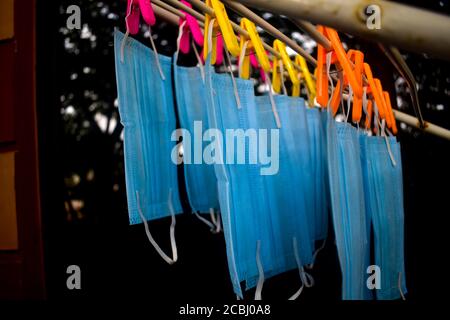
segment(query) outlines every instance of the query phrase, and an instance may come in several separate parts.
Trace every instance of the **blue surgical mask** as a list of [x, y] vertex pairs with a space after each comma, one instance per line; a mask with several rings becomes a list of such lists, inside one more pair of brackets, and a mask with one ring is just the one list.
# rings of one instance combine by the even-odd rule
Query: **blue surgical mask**
[[327, 133], [328, 167], [333, 223], [339, 260], [342, 274], [342, 299], [347, 300], [357, 300], [370, 299], [370, 294], [366, 282], [370, 250], [365, 208], [362, 170], [360, 156], [360, 149], [357, 130], [349, 124], [335, 122], [329, 110]]
[[[147, 235], [152, 244], [165, 261], [172, 263], [177, 260], [176, 246], [174, 236], [175, 214], [182, 212], [179, 196], [177, 177], [177, 166], [171, 161], [171, 152], [176, 143], [171, 141], [171, 134], [176, 129], [176, 125], [172, 86], [171, 68], [172, 62], [170, 57], [159, 55], [132, 38], [124, 38], [123, 34], [116, 30], [114, 34], [115, 58], [119, 111], [124, 130], [124, 146], [125, 168], [128, 208], [130, 224], [144, 223]], [[172, 216], [171, 234], [172, 258], [168, 257], [155, 242], [150, 233], [147, 221], [169, 216]], [[123, 58], [120, 53], [123, 47]]]
[[328, 231], [328, 208], [329, 204], [328, 197], [328, 177], [325, 170], [326, 164], [326, 147], [325, 132], [323, 129], [322, 116], [320, 110], [316, 108], [307, 108], [306, 113], [309, 133], [311, 160], [311, 169], [314, 178], [310, 188], [313, 194], [314, 204], [314, 225], [313, 234], [314, 240], [322, 240], [326, 239]]
[[[183, 157], [184, 175], [189, 202], [194, 214], [211, 214], [215, 220], [215, 212], [218, 212], [219, 206], [217, 187], [217, 182], [214, 171], [213, 165], [206, 164], [203, 160], [203, 151], [208, 143], [203, 140], [203, 133], [209, 129], [205, 100], [206, 92], [206, 83], [200, 67], [182, 67], [175, 64], [174, 69], [175, 87], [179, 119], [181, 124], [183, 140], [182, 144], [183, 148]], [[198, 217], [204, 221], [214, 229], [218, 230], [214, 224], [217, 220], [212, 223], [203, 217]]]
[[370, 213], [374, 235], [375, 264], [380, 268], [381, 276], [381, 284], [379, 289], [375, 290], [377, 299], [382, 300], [389, 300], [403, 298], [406, 292], [404, 258], [404, 222], [403, 199], [402, 171], [400, 146], [394, 137], [376, 136], [366, 138], [366, 164], [367, 170], [365, 183], [367, 207]]
[[[313, 179], [310, 168], [311, 162], [309, 151], [309, 138], [303, 99], [277, 95], [271, 100], [270, 96], [256, 97], [257, 125], [258, 129], [266, 129], [279, 130], [279, 169], [276, 174], [264, 176], [264, 181], [267, 192], [266, 196], [270, 206], [269, 214], [273, 231], [273, 241], [277, 255], [276, 261], [277, 269], [273, 270], [265, 270], [265, 275], [268, 277], [300, 267], [300, 272], [304, 273], [303, 266], [311, 263], [313, 243], [310, 233], [310, 220], [314, 212], [313, 205], [312, 193], [309, 187]], [[277, 117], [279, 122], [280, 128], [277, 128]], [[294, 249], [293, 241], [297, 242]]]
[[[275, 251], [269, 204], [263, 176], [261, 172], [262, 166], [259, 162], [250, 163], [249, 158], [257, 156], [257, 151], [254, 147], [246, 146], [246, 164], [237, 164], [237, 158], [233, 163], [225, 158], [229, 156], [235, 157], [235, 153], [224, 151], [229, 147], [228, 140], [223, 139], [224, 143], [216, 152], [216, 157], [220, 160], [215, 162], [214, 166], [218, 184], [219, 198], [226, 244], [229, 269], [234, 291], [239, 297], [243, 297], [240, 282], [246, 280], [250, 283], [254, 278], [258, 278], [257, 292], [261, 285], [265, 271], [276, 270], [276, 264], [277, 252]], [[257, 128], [257, 118], [253, 84], [252, 80], [232, 79], [229, 74], [216, 74], [210, 65], [208, 57], [205, 69], [207, 90], [206, 99], [210, 127], [219, 129], [225, 135], [226, 129], [237, 129], [244, 130]], [[212, 140], [218, 138], [212, 136]], [[252, 287], [248, 283], [247, 288]]]

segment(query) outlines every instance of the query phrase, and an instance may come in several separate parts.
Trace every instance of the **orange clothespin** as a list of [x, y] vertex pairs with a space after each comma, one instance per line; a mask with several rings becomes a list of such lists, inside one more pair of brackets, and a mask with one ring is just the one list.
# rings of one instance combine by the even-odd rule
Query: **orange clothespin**
[[368, 81], [371, 92], [373, 96], [378, 109], [378, 112], [381, 118], [385, 119], [384, 105], [384, 101], [382, 97], [382, 93], [380, 93], [375, 81], [370, 67], [368, 63], [364, 63], [364, 72]]
[[331, 28], [326, 27], [326, 33], [332, 45], [333, 49], [336, 54], [338, 60], [346, 75], [355, 95], [359, 98], [362, 98], [363, 91], [362, 90], [362, 84], [357, 79], [349, 59], [343, 47], [339, 37], [337, 31]]
[[384, 91], [383, 90], [384, 99], [386, 104], [386, 108], [387, 116], [388, 117], [390, 118], [391, 128], [394, 135], [396, 135], [398, 131], [396, 124], [395, 118], [392, 107], [390, 97], [388, 92]]
[[373, 110], [373, 105], [372, 100], [368, 100], [367, 103], [367, 112], [365, 122], [365, 127], [366, 129], [370, 129], [371, 127], [372, 116]]
[[[353, 73], [355, 74], [356, 80], [361, 87], [363, 86], [363, 77], [364, 65], [363, 67], [364, 59], [364, 55], [361, 51], [350, 49], [347, 54], [349, 60], [354, 63]], [[355, 94], [353, 97], [352, 120], [353, 122], [357, 123], [361, 120], [362, 112], [362, 97], [363, 96], [359, 97]]]
[[[329, 97], [328, 88], [328, 79], [326, 69], [326, 49], [322, 45], [318, 44], [317, 55], [317, 65], [315, 73], [316, 75], [316, 98], [318, 103], [321, 107], [326, 108], [328, 104]], [[325, 35], [325, 27], [318, 25], [317, 30], [323, 35]]]
[[387, 108], [383, 92], [383, 90], [380, 79], [374, 78], [374, 81], [380, 95], [382, 103], [382, 107], [384, 116], [381, 116], [381, 118], [386, 120], [386, 123], [388, 127], [389, 128], [393, 127], [392, 126], [390, 117], [388, 115]]
[[338, 109], [339, 105], [341, 101], [341, 80], [338, 79], [338, 80], [331, 99], [330, 106], [332, 108], [332, 112], [333, 116], [335, 115]]

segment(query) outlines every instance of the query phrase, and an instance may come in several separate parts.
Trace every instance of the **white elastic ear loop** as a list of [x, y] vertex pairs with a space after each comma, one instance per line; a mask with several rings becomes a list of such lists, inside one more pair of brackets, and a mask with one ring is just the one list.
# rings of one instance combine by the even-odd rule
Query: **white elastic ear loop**
[[193, 212], [196, 217], [201, 221], [207, 225], [210, 229], [211, 233], [212, 231], [213, 233], [216, 228], [215, 224], [210, 221], [209, 221], [196, 212]]
[[387, 149], [388, 153], [393, 166], [395, 167], [396, 165], [395, 157], [394, 156], [391, 149], [388, 137], [384, 132], [385, 121], [383, 118], [382, 123], [382, 130], [383, 128], [382, 134], [382, 138], [383, 136], [387, 147]]
[[175, 237], [175, 228], [176, 222], [174, 209], [172, 203], [172, 189], [169, 189], [168, 207], [171, 214], [172, 219], [170, 227], [170, 238], [172, 254], [173, 258], [171, 258], [165, 254], [153, 238], [150, 232], [148, 224], [146, 219], [141, 210], [140, 205], [139, 193], [140, 192], [136, 191], [136, 196], [139, 214], [144, 224], [146, 234], [150, 242], [161, 257], [170, 265], [174, 264], [178, 258], [176, 242]]
[[398, 283], [398, 287], [402, 300], [406, 300], [406, 299], [402, 290], [401, 286], [402, 272], [399, 272]]
[[324, 249], [324, 246], [325, 248], [327, 238], [326, 237], [323, 241], [322, 245], [315, 251], [312, 257], [312, 263], [308, 265], [307, 266], [308, 269], [313, 269], [315, 262], [316, 259], [319, 252]]
[[181, 39], [183, 31], [183, 29], [186, 23], [186, 21], [182, 21], [184, 22], [179, 26], [179, 32], [178, 34], [176, 44], [177, 42], [177, 46], [175, 54], [175, 59], [174, 63], [177, 64], [178, 58], [180, 47]]
[[240, 53], [239, 59], [239, 63], [238, 72], [240, 78], [242, 78], [243, 68], [243, 63], [246, 53], [247, 48], [249, 41], [248, 39], [247, 41], [245, 41], [242, 49]]
[[150, 40], [154, 54], [154, 55], [159, 72], [161, 76], [162, 80], [165, 80], [165, 77], [163, 73], [161, 65], [159, 59], [158, 55], [157, 50], [152, 37], [151, 27], [149, 24], [149, 30]]
[[254, 300], [262, 300], [262, 292], [264, 280], [265, 280], [264, 275], [264, 271], [260, 258], [260, 253], [261, 241], [257, 239], [256, 258], [257, 265], [259, 276], [256, 289], [255, 294]]
[[305, 286], [308, 287], [312, 287], [314, 284], [314, 280], [311, 275], [305, 272], [300, 260], [300, 258], [298, 252], [297, 240], [296, 237], [293, 237], [293, 243], [294, 253], [299, 272], [301, 283], [302, 283], [300, 288], [294, 295], [289, 298], [289, 300], [295, 300], [299, 297], [303, 290]]
[[122, 40], [120, 50], [120, 62], [123, 63], [124, 63], [124, 50], [126, 43], [127, 40], [129, 35], [129, 31], [127, 30]]
[[198, 67], [199, 65], [201, 76], [204, 84], [205, 82], [205, 74], [204, 67], [202, 61], [198, 52], [194, 41], [192, 39], [192, 46], [196, 57], [198, 62]]
[[288, 95], [287, 92], [287, 90], [285, 86], [284, 71], [284, 66], [282, 60], [279, 60], [278, 62], [279, 64], [281, 80], [283, 93], [284, 95]]
[[238, 92], [237, 86], [235, 78], [233, 74], [231, 62], [231, 58], [226, 47], [226, 43], [225, 45], [225, 51], [228, 63], [228, 69], [231, 76], [234, 92], [235, 97], [238, 109], [242, 108], [241, 107], [241, 103], [240, 98]]
[[208, 226], [210, 227], [210, 231], [215, 234], [220, 232], [221, 230], [220, 219], [220, 215], [221, 214], [217, 213], [217, 218], [216, 218], [214, 210], [214, 208], [210, 208], [210, 211], [211, 221], [209, 221], [196, 212], [193, 212], [194, 214], [197, 218]]
[[273, 89], [271, 81], [266, 71], [264, 71], [266, 83], [267, 86], [268, 84], [269, 90], [269, 97], [271, 104], [272, 110], [275, 120], [277, 127], [277, 128], [281, 128], [281, 123], [277, 109], [273, 94]]
[[[229, 66], [227, 67], [225, 63], [225, 58], [223, 61], [224, 66], [228, 69], [231, 76], [234, 92], [238, 109], [242, 108], [241, 107], [241, 104], [240, 99], [238, 93], [237, 87], [231, 66], [231, 59], [228, 53], [226, 46], [225, 45], [225, 50], [226, 56], [228, 60]], [[209, 27], [208, 25], [208, 54], [211, 54], [212, 50], [212, 35], [215, 19], [211, 19]]]
[[363, 110], [367, 118], [369, 116], [368, 113], [367, 107], [368, 103], [367, 94], [367, 87], [365, 86], [364, 85], [363, 89], [362, 104]]
[[366, 116], [368, 116], [367, 103], [368, 105], [367, 92], [367, 87], [365, 86], [364, 85], [363, 89], [362, 104], [363, 110]]
[[[125, 34], [123, 38], [121, 43], [120, 54], [120, 62], [123, 63], [124, 61], [124, 50], [129, 33], [128, 26]], [[132, 11], [132, 7], [133, 1], [130, 1], [130, 3], [129, 12], [125, 18], [126, 26], [127, 24], [127, 20], [130, 15], [131, 15]]]
[[326, 73], [328, 81], [328, 83], [331, 83], [331, 93], [329, 99], [327, 103], [327, 110], [331, 110], [330, 106], [332, 98], [332, 95], [334, 91], [334, 86], [333, 81], [330, 74], [331, 63], [331, 59], [332, 53], [330, 52], [326, 54]]
[[396, 162], [394, 156], [390, 147], [390, 144], [388, 138], [385, 133], [385, 122], [384, 118], [380, 123], [379, 113], [378, 112], [378, 107], [376, 103], [376, 102], [373, 103], [374, 107], [374, 122], [378, 129], [377, 132], [377, 136], [382, 136], [385, 140], [385, 141], [387, 148], [388, 153], [393, 166], [396, 166]]
[[373, 118], [374, 126], [377, 130], [376, 135], [379, 136], [380, 136], [380, 129], [381, 125], [379, 121], [378, 107], [375, 101], [373, 103], [374, 115], [374, 120]]
[[219, 233], [221, 230], [221, 217], [219, 212], [218, 210], [216, 214], [214, 211], [214, 208], [210, 208], [210, 213], [211, 219], [214, 225], [215, 225], [215, 229], [214, 233]]
[[347, 111], [346, 113], [344, 109], [345, 120], [346, 124], [348, 122], [348, 118], [350, 114], [351, 103], [353, 100], [353, 91], [351, 86], [349, 83], [349, 92], [347, 102]]
[[213, 47], [212, 40], [212, 35], [215, 19], [214, 17], [210, 22], [209, 26], [208, 27], [208, 55], [211, 54], [212, 50], [212, 45]]

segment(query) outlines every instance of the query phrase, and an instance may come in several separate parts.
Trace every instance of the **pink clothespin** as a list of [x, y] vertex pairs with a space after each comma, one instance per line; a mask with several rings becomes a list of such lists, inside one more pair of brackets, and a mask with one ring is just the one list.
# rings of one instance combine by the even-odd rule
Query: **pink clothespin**
[[[180, 27], [185, 21], [186, 23], [183, 28], [183, 32], [180, 41], [180, 51], [186, 54], [190, 51], [190, 34], [192, 34], [195, 43], [202, 47], [203, 47], [203, 43], [204, 39], [202, 32], [196, 19], [191, 15], [181, 10], [181, 11], [185, 16], [185, 18], [180, 18], [179, 23]], [[191, 4], [183, 0], [180, 2], [182, 3], [191, 8], [192, 8]]]
[[145, 22], [149, 25], [152, 26], [154, 25], [156, 21], [155, 17], [151, 3], [151, 0], [139, 0], [139, 6], [143, 17]]
[[156, 21], [152, 6], [150, 0], [128, 0], [127, 5], [127, 12], [125, 20], [126, 20], [126, 27], [128, 32], [133, 35], [139, 33], [139, 26], [140, 14], [142, 14], [144, 20], [148, 25], [153, 26]]
[[216, 65], [218, 65], [222, 64], [223, 60], [223, 37], [221, 34], [217, 34], [216, 55]]

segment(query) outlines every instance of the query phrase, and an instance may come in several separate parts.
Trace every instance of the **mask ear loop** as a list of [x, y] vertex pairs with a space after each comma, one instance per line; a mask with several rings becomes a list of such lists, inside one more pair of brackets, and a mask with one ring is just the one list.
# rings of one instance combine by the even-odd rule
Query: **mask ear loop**
[[406, 299], [402, 290], [401, 286], [402, 272], [399, 272], [398, 283], [398, 289], [400, 293], [402, 300], [406, 300]]
[[262, 300], [262, 292], [263, 286], [265, 279], [264, 275], [264, 271], [260, 258], [260, 254], [261, 240], [257, 240], [256, 256], [256, 260], [259, 276], [256, 289], [255, 294], [254, 300]]
[[277, 109], [273, 94], [273, 89], [271, 81], [266, 71], [264, 71], [266, 83], [267, 86], [268, 84], [269, 90], [269, 97], [271, 104], [272, 111], [275, 119], [276, 124], [278, 129], [281, 128], [281, 123]]
[[210, 213], [211, 219], [215, 227], [215, 229], [213, 233], [219, 233], [221, 230], [221, 217], [219, 212], [218, 210], [216, 214], [214, 211], [214, 208], [210, 208]]
[[324, 249], [325, 246], [327, 241], [327, 239], [326, 237], [323, 241], [322, 245], [315, 251], [312, 257], [312, 263], [308, 265], [307, 266], [308, 269], [313, 269], [314, 267], [315, 261], [319, 252]]
[[169, 210], [171, 214], [172, 219], [170, 227], [170, 238], [172, 254], [172, 258], [166, 255], [153, 238], [150, 232], [148, 224], [146, 219], [141, 209], [140, 204], [139, 193], [140, 192], [136, 191], [136, 196], [138, 208], [138, 212], [144, 224], [146, 234], [150, 242], [153, 246], [159, 255], [170, 265], [174, 264], [178, 258], [176, 242], [175, 237], [175, 229], [176, 221], [175, 214], [172, 202], [172, 189], [169, 189], [168, 204]]
[[243, 63], [246, 53], [249, 41], [248, 39], [247, 41], [245, 41], [242, 49], [239, 56], [238, 69], [238, 73], [240, 78], [242, 78], [242, 76], [243, 70], [242, 72], [243, 67]]
[[[333, 81], [331, 77], [330, 72], [331, 62], [332, 52], [330, 52], [326, 54], [326, 74], [328, 79], [328, 83], [332, 84], [331, 85], [331, 92], [332, 94], [334, 91], [334, 86]], [[331, 93], [330, 96], [327, 105], [327, 110], [332, 113], [331, 109], [331, 105], [332, 95]]]
[[384, 118], [380, 123], [379, 113], [378, 112], [378, 108], [376, 103], [374, 100], [373, 104], [374, 108], [374, 119], [375, 125], [377, 128], [377, 136], [380, 136], [384, 138], [389, 156], [393, 166], [396, 166], [396, 162], [394, 156], [392, 152], [388, 138], [385, 133], [385, 122]]
[[344, 108], [343, 112], [344, 110], [345, 120], [346, 124], [348, 122], [348, 118], [350, 114], [351, 105], [353, 100], [353, 90], [350, 83], [348, 84], [349, 88], [349, 92], [347, 102], [347, 111], [345, 114], [345, 110]]
[[[377, 120], [379, 126], [377, 132], [377, 136], [380, 136], [384, 138], [384, 142], [386, 143], [386, 147], [393, 166], [396, 167], [397, 163], [391, 149], [391, 145], [385, 131], [386, 124], [386, 120], [382, 119], [380, 124], [380, 119], [378, 116], [378, 109], [379, 108], [375, 107], [376, 117], [376, 122]], [[375, 105], [376, 107], [376, 103], [374, 103]]]
[[[124, 51], [125, 47], [129, 34], [128, 26], [125, 34], [122, 40], [120, 50], [120, 62], [123, 63], [124, 63]], [[130, 6], [128, 11], [129, 11], [125, 18], [126, 24], [128, 19], [132, 12], [132, 7], [133, 1], [130, 1]]]
[[[228, 69], [231, 76], [232, 81], [234, 90], [234, 94], [236, 99], [237, 107], [239, 109], [241, 108], [241, 104], [239, 96], [235, 79], [232, 71], [231, 64], [231, 59], [228, 52], [228, 51], [225, 45], [225, 51], [228, 62], [228, 67], [225, 63], [225, 61], [223, 61], [224, 66]], [[212, 36], [215, 19], [211, 19], [209, 26], [208, 41], [208, 54], [210, 54], [212, 50]]]
[[151, 27], [149, 24], [149, 32], [150, 40], [154, 55], [159, 72], [163, 81], [164, 80], [166, 79], [162, 70], [162, 68], [159, 59], [157, 50], [154, 42], [152, 36]]
[[174, 60], [175, 65], [176, 65], [178, 61], [178, 57], [180, 49], [181, 39], [183, 33], [183, 29], [186, 23], [186, 21], [183, 21], [181, 25], [179, 27], [179, 32], [178, 34], [176, 44], [177, 42], [177, 46], [175, 54], [175, 62]]
[[384, 129], [385, 124], [385, 120], [383, 118], [382, 127], [382, 132], [381, 134], [385, 141], [387, 149], [391, 162], [394, 167], [396, 166], [396, 161], [391, 149], [389, 140], [387, 135], [385, 134]]
[[[363, 86], [363, 87], [362, 106], [364, 114], [365, 114], [366, 118], [369, 116], [367, 107], [368, 103], [367, 94], [367, 87], [365, 86]], [[366, 133], [367, 133], [367, 128], [366, 131], [365, 129]]]
[[376, 136], [380, 136], [380, 125], [379, 118], [378, 107], [376, 101], [373, 101], [373, 114], [374, 112], [373, 121], [374, 122], [373, 125], [374, 129], [376, 129]]
[[298, 252], [298, 248], [297, 241], [296, 237], [293, 237], [293, 245], [294, 253], [299, 272], [301, 283], [302, 283], [300, 288], [294, 295], [289, 298], [289, 300], [296, 300], [300, 295], [305, 287], [312, 287], [314, 284], [314, 280], [312, 276], [306, 272], [305, 271], [301, 262]]
[[203, 63], [201, 59], [197, 49], [196, 46], [195, 42], [192, 39], [192, 46], [196, 57], [198, 62], [198, 67], [199, 65], [201, 75], [203, 82], [204, 84], [205, 82], [205, 73]]
[[221, 232], [221, 221], [219, 212], [217, 212], [217, 215], [214, 211], [214, 208], [210, 208], [210, 211], [211, 221], [209, 221], [196, 212], [195, 211], [193, 212], [196, 217], [205, 224], [210, 227], [210, 232], [214, 234]]
[[[231, 76], [233, 86], [234, 90], [234, 93], [238, 109], [241, 109], [241, 103], [240, 98], [238, 92], [237, 86], [235, 78], [233, 74], [231, 62], [231, 58], [228, 52], [228, 50], [226, 46], [226, 44], [224, 44], [225, 46], [225, 51], [228, 65], [227, 69], [228, 69]], [[224, 60], [224, 64], [225, 66], [225, 62]]]

